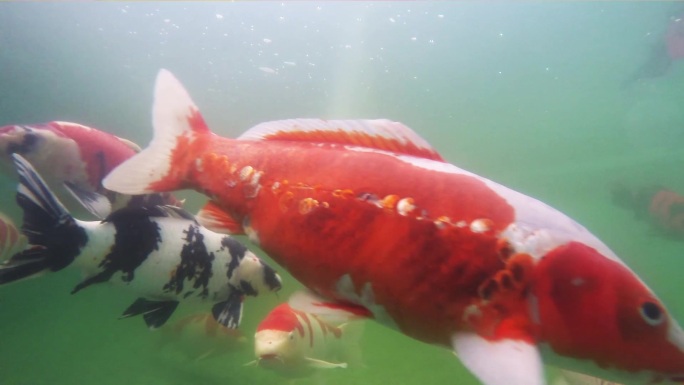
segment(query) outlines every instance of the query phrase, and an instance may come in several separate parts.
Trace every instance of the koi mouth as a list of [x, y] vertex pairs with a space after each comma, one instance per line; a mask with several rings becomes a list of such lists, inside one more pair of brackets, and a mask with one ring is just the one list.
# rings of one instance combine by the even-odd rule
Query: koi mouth
[[275, 354], [265, 354], [258, 357], [257, 362], [257, 366], [265, 368], [270, 368], [281, 367], [285, 364], [283, 359], [279, 355]]

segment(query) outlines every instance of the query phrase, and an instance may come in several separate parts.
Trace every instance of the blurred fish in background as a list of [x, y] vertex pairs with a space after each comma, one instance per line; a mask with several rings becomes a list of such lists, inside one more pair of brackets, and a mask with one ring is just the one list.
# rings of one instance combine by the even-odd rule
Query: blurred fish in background
[[167, 324], [160, 328], [160, 337], [161, 345], [181, 353], [190, 360], [197, 361], [214, 358], [230, 353], [247, 350], [247, 339], [241, 330], [224, 326], [218, 323], [210, 312], [201, 312], [188, 315], [172, 323]]
[[631, 75], [625, 81], [623, 86], [628, 86], [639, 80], [656, 78], [666, 75], [670, 70], [674, 62], [684, 59], [684, 10], [679, 10], [669, 18], [669, 22], [665, 31], [661, 37], [654, 43], [648, 56], [643, 64]]
[[648, 221], [654, 225], [661, 233], [671, 236], [679, 238], [684, 240], [684, 196], [668, 188], [658, 185], [652, 185], [644, 186], [639, 188], [629, 187], [621, 183], [613, 185], [611, 192], [613, 203], [623, 208], [633, 211], [637, 219]]
[[0, 263], [25, 247], [27, 242], [26, 238], [19, 230], [11, 219], [6, 215], [0, 212]]
[[[11, 154], [19, 154], [30, 162], [63, 201], [72, 202], [65, 194], [61, 194], [61, 186], [65, 183], [84, 198], [83, 203], [90, 206], [90, 211], [101, 220], [113, 211], [126, 206], [155, 205], [169, 204], [179, 206], [180, 202], [169, 193], [132, 196], [115, 193], [105, 189], [102, 185], [102, 180], [112, 169], [141, 150], [139, 146], [133, 142], [94, 128], [71, 122], [52, 121], [47, 123], [27, 125], [11, 125], [0, 127], [0, 161], [7, 172], [14, 173]], [[70, 210], [80, 209], [78, 205]]]

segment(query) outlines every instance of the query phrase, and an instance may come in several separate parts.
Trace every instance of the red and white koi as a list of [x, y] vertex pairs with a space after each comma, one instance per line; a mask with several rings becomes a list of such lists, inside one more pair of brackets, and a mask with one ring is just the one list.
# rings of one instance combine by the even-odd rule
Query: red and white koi
[[[156, 194], [134, 197], [114, 193], [102, 188], [102, 180], [113, 168], [140, 151], [140, 147], [130, 141], [91, 127], [69, 122], [52, 121], [47, 123], [28, 125], [11, 125], [0, 127], [0, 157], [6, 165], [13, 169], [11, 154], [18, 154], [28, 160], [53, 188], [59, 187], [66, 182], [71, 189], [79, 191], [86, 199], [85, 203], [92, 206], [99, 217], [103, 218], [111, 212], [128, 205], [135, 206], [142, 204], [167, 204], [178, 205], [178, 201], [169, 194]], [[104, 197], [108, 199], [96, 199]]]
[[684, 332], [655, 294], [603, 242], [571, 218], [548, 205], [448, 163], [424, 140], [403, 124], [382, 120], [329, 121], [312, 119], [289, 120], [259, 124], [235, 140], [213, 135], [185, 89], [169, 72], [162, 70], [157, 79], [153, 112], [154, 136], [148, 147], [115, 169], [104, 181], [104, 186], [120, 193], [135, 194], [193, 188], [212, 198], [200, 215], [203, 224], [226, 232], [244, 233], [304, 285], [326, 298], [356, 304], [371, 311], [375, 319], [415, 339], [451, 348], [467, 368], [486, 385], [544, 385], [543, 363], [626, 384], [666, 383], [684, 380]]
[[70, 214], [28, 162], [19, 155], [13, 155], [19, 178], [16, 200], [24, 213], [22, 231], [28, 240], [28, 247], [0, 264], [0, 285], [73, 266], [80, 269], [85, 277], [72, 291], [73, 294], [94, 284], [109, 282], [129, 288], [141, 296], [123, 313], [122, 318], [142, 315], [149, 328], [157, 328], [166, 322], [181, 302], [201, 302], [213, 304], [212, 313], [220, 324], [233, 328], [237, 327], [241, 321], [244, 297], [280, 290], [281, 280], [277, 273], [232, 237], [213, 232], [199, 225], [192, 215], [175, 206], [149, 206], [121, 208], [102, 221], [80, 221]]
[[272, 310], [259, 324], [255, 335], [254, 350], [257, 359], [255, 362], [258, 366], [273, 370], [288, 376], [306, 375], [317, 369], [347, 368], [349, 358], [357, 359], [348, 355], [357, 350], [361, 331], [358, 319], [367, 318], [370, 314], [364, 309], [352, 306], [343, 307], [336, 303], [328, 304], [322, 301], [311, 302], [317, 308], [310, 311], [300, 310], [293, 301], [305, 293], [295, 293], [288, 303], [282, 303]]

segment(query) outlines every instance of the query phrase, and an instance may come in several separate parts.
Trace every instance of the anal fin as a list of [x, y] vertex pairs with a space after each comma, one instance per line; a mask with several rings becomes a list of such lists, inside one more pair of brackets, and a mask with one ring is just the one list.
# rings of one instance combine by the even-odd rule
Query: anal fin
[[328, 323], [332, 325], [339, 326], [354, 320], [359, 320], [368, 319], [373, 317], [372, 313], [366, 308], [355, 304], [341, 302], [324, 298], [308, 290], [297, 290], [288, 298], [288, 304], [294, 309], [312, 314]]
[[155, 329], [163, 325], [170, 317], [177, 307], [179, 303], [178, 301], [153, 301], [140, 297], [133, 304], [126, 309], [120, 318], [126, 318], [142, 314], [145, 322], [150, 329]]
[[347, 363], [343, 362], [339, 363], [328, 362], [323, 360], [311, 358], [309, 357], [304, 357], [305, 362], [306, 360], [307, 365], [313, 368], [323, 369], [346, 368], [348, 367]]
[[237, 222], [228, 214], [222, 209], [218, 205], [215, 201], [210, 200], [205, 205], [196, 215], [196, 220], [203, 226], [214, 232], [235, 235], [243, 235], [245, 234], [241, 224]]
[[455, 353], [466, 367], [485, 385], [545, 385], [545, 380], [542, 361], [537, 347], [528, 341], [517, 339], [508, 339], [488, 340], [475, 333], [462, 332], [452, 335], [452, 344]]
[[97, 218], [101, 220], [107, 217], [112, 212], [111, 204], [107, 197], [94, 191], [88, 191], [80, 187], [73, 183], [65, 182], [64, 186], [69, 193], [85, 208], [93, 215]]

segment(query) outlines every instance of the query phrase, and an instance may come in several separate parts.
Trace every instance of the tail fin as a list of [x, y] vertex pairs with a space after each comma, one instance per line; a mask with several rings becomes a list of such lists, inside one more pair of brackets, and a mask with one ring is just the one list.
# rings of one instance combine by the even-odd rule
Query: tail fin
[[191, 164], [194, 164], [196, 151], [192, 148], [198, 145], [196, 139], [210, 133], [197, 107], [179, 81], [169, 71], [161, 69], [156, 79], [153, 113], [154, 136], [148, 147], [121, 164], [111, 172], [103, 181], [103, 187], [116, 192], [133, 195], [175, 190], [183, 188], [184, 179]]
[[4, 263], [0, 265], [0, 284], [4, 284], [39, 274], [48, 271], [58, 271], [69, 265], [79, 254], [81, 249], [87, 242], [87, 236], [84, 230], [68, 212], [29, 163], [18, 154], [14, 154], [13, 158], [19, 177], [19, 184], [16, 197], [17, 202], [23, 211], [23, 223], [21, 229], [24, 235], [28, 238], [29, 248], [12, 256]]

